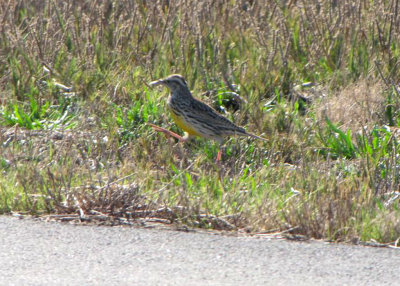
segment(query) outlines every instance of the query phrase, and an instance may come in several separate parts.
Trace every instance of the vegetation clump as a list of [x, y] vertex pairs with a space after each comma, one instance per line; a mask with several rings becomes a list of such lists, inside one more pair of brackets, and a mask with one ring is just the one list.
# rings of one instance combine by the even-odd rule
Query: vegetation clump
[[[0, 166], [0, 213], [21, 212], [76, 217], [83, 221], [97, 219], [123, 223], [152, 220], [209, 228], [262, 233], [279, 232], [336, 241], [375, 241], [396, 244], [400, 237], [400, 213], [399, 208], [400, 164], [399, 139], [400, 19], [396, 1], [207, 1], [29, 1], [21, 0], [0, 2]], [[160, 96], [160, 91], [149, 89], [148, 82], [172, 73], [184, 74], [195, 95], [250, 132], [268, 138], [268, 142], [258, 142], [241, 138], [231, 139], [226, 143], [221, 165], [214, 164], [218, 146], [210, 141], [200, 139], [183, 145], [154, 132], [147, 122], [181, 133], [173, 123], [166, 109], [166, 97]]]

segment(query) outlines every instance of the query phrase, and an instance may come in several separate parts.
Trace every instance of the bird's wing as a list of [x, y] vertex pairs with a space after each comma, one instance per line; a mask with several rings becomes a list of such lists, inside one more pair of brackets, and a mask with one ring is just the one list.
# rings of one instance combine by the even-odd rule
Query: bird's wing
[[217, 130], [221, 136], [228, 135], [235, 135], [233, 134], [242, 135], [247, 135], [245, 129], [236, 125], [228, 119], [220, 114], [212, 108], [206, 104], [200, 101], [196, 100], [192, 102], [190, 108], [189, 107], [191, 117], [196, 118], [201, 123], [208, 124], [213, 130]]
[[231, 135], [248, 136], [265, 141], [269, 141], [262, 137], [249, 133], [243, 128], [236, 125], [228, 119], [220, 114], [215, 110], [206, 104], [200, 101], [195, 99], [191, 104], [187, 111], [190, 110], [189, 117], [195, 118], [198, 123], [208, 126], [208, 129], [212, 129], [213, 133], [223, 137], [224, 136]]

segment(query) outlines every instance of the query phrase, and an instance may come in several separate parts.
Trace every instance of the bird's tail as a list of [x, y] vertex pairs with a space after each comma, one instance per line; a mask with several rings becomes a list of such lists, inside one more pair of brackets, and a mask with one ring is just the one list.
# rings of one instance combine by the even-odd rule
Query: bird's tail
[[268, 140], [262, 137], [249, 133], [245, 131], [245, 132], [236, 133], [237, 135], [242, 136], [247, 136], [267, 142]]
[[255, 138], [263, 141], [267, 141], [265, 142], [269, 141], [267, 139], [250, 133], [245, 132], [247, 133], [245, 134], [253, 138]]

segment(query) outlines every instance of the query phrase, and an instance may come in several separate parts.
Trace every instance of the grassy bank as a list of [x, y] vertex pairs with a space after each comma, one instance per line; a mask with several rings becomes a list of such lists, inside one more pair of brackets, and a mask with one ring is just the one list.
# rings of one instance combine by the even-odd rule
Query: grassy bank
[[[396, 1], [361, 1], [357, 5], [343, 1], [241, 1], [105, 1], [6, 1], [0, 4], [0, 142], [0, 212], [24, 211], [31, 213], [78, 213], [82, 218], [99, 215], [122, 219], [153, 218], [200, 227], [258, 232], [289, 231], [294, 234], [340, 241], [377, 240], [381, 242], [395, 242], [400, 236], [399, 187], [399, 92], [400, 20]], [[218, 148], [213, 142], [200, 139], [182, 145], [153, 131], [146, 121], [179, 132], [166, 110], [167, 90], [150, 89], [148, 82], [172, 73], [179, 73], [185, 76], [194, 94], [249, 131], [267, 138], [269, 142], [258, 142], [249, 139], [233, 138], [226, 143], [221, 166], [214, 164]]]

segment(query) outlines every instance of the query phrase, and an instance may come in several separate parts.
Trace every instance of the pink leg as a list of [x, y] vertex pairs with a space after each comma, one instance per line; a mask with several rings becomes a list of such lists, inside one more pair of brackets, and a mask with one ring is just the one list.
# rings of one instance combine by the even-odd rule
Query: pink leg
[[155, 125], [151, 123], [146, 123], [149, 125], [156, 131], [161, 132], [168, 136], [171, 136], [176, 138], [180, 141], [186, 141], [186, 138], [183, 137], [171, 131]]
[[220, 147], [217, 157], [217, 162], [218, 164], [221, 160], [221, 155], [222, 151]]

